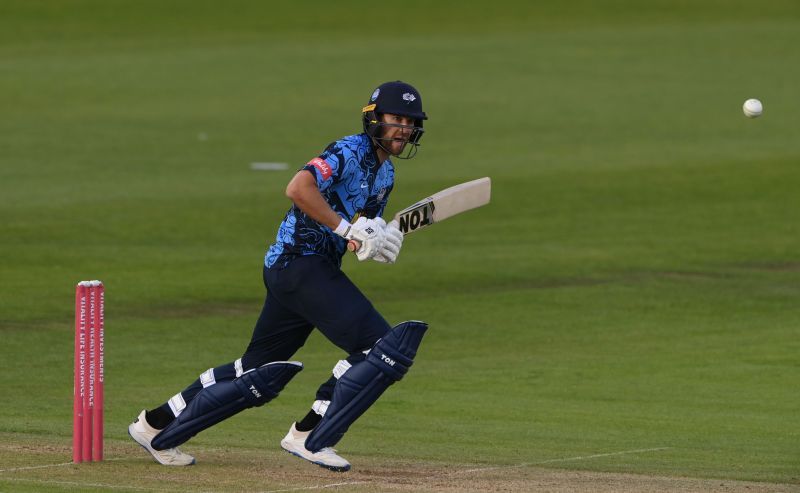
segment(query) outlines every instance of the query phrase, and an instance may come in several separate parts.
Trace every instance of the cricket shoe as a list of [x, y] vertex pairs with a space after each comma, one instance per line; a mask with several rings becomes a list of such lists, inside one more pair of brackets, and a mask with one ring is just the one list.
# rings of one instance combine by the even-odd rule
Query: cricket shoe
[[129, 425], [128, 430], [129, 435], [143, 448], [150, 453], [155, 460], [162, 465], [173, 466], [185, 466], [195, 464], [195, 458], [188, 454], [181, 452], [178, 448], [174, 448], [163, 450], [156, 450], [151, 446], [151, 442], [161, 430], [156, 429], [149, 425], [145, 417], [146, 410], [143, 410], [135, 421]]
[[296, 423], [293, 423], [286, 437], [280, 442], [283, 449], [290, 453], [327, 469], [338, 472], [343, 472], [347, 471], [351, 468], [351, 464], [345, 459], [338, 455], [333, 448], [326, 447], [314, 453], [305, 448], [305, 442], [311, 431], [301, 432], [296, 429]]

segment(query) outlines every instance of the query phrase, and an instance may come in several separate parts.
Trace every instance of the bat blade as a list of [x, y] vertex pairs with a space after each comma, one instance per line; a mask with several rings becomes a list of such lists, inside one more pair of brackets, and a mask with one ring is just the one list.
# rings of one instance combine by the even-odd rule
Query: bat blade
[[395, 215], [394, 219], [398, 221], [400, 230], [404, 234], [408, 234], [466, 211], [489, 204], [491, 196], [491, 180], [487, 177], [456, 185], [438, 192], [402, 210]]

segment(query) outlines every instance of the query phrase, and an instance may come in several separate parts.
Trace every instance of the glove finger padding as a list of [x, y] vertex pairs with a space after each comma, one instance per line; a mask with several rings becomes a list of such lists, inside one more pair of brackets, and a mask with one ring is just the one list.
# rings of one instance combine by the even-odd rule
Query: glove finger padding
[[391, 230], [387, 230], [386, 232], [385, 230], [385, 239], [387, 243], [391, 243], [395, 245], [399, 248], [402, 244], [403, 241], [402, 234], [399, 237], [392, 232]]
[[395, 219], [388, 224], [384, 230], [385, 234], [385, 241], [383, 247], [379, 253], [383, 258], [383, 260], [378, 260], [388, 263], [394, 263], [396, 260], [403, 243], [403, 233], [398, 229], [399, 224]]
[[396, 240], [390, 237], [387, 237], [379, 254], [386, 254], [388, 251], [396, 256], [399, 252], [400, 248], [400, 243], [396, 242]]
[[391, 237], [396, 239], [401, 246], [404, 239], [403, 233], [399, 230], [399, 224], [395, 219], [386, 226], [385, 231], [387, 237]]
[[380, 253], [379, 253], [375, 255], [372, 260], [373, 260], [380, 263], [392, 263], [394, 262], [389, 260]]

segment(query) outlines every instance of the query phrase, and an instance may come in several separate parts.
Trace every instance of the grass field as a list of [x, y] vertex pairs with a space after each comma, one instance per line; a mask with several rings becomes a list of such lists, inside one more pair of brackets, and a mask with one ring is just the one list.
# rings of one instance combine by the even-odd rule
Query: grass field
[[[800, 77], [800, 5], [791, 0], [605, 1], [365, 4], [356, 2], [130, 2], [9, 0], [0, 3], [0, 317], [3, 404], [0, 408], [0, 491], [300, 491], [324, 488], [356, 491], [800, 491]], [[337, 449], [354, 464], [354, 471], [336, 476], [283, 453], [278, 443], [342, 354], [316, 332], [297, 356], [307, 367], [268, 407], [250, 410], [200, 435], [183, 448], [198, 457], [198, 466], [178, 471], [157, 466], [127, 437], [126, 426], [142, 408], [161, 403], [207, 368], [240, 356], [262, 303], [262, 256], [289, 204], [282, 191], [294, 170], [339, 136], [359, 132], [359, 111], [376, 84], [397, 78], [411, 82], [421, 91], [430, 119], [418, 158], [397, 164], [397, 185], [388, 209], [393, 211], [447, 186], [486, 175], [493, 177], [493, 204], [408, 238], [396, 266], [345, 260], [345, 269], [391, 323], [420, 318], [431, 325], [413, 370], [353, 427]], [[107, 463], [70, 466], [74, 282], [95, 277], [106, 282]], [[756, 121], [743, 117], [740, 104], [752, 96], [763, 100], [766, 114]], [[288, 171], [252, 171], [250, 162], [290, 162]]]

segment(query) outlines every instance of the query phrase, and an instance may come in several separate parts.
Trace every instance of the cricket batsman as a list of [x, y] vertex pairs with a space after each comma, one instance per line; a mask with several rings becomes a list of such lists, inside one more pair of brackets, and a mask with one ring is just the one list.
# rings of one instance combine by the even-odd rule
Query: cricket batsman
[[332, 448], [350, 427], [380, 396], [386, 388], [402, 378], [412, 364], [427, 324], [413, 320], [391, 327], [340, 268], [350, 240], [359, 261], [396, 262], [404, 238], [395, 220], [387, 224], [381, 218], [394, 185], [394, 166], [391, 158], [408, 159], [416, 155], [426, 118], [419, 92], [407, 83], [396, 81], [383, 83], [372, 93], [368, 103], [362, 110], [363, 132], [335, 141], [294, 175], [285, 191], [293, 203], [279, 227], [276, 239], [266, 252], [262, 277], [268, 293], [247, 348], [238, 360], [204, 371], [193, 383], [160, 406], [142, 411], [128, 429], [130, 436], [161, 464], [175, 466], [195, 464], [195, 458], [176, 448], [199, 432], [245, 409], [260, 406], [275, 398], [303, 365], [289, 359], [302, 347], [314, 327], [347, 355], [334, 365], [331, 377], [319, 387], [308, 414], [292, 424], [281, 445], [288, 452], [333, 471], [347, 471], [352, 466]]

